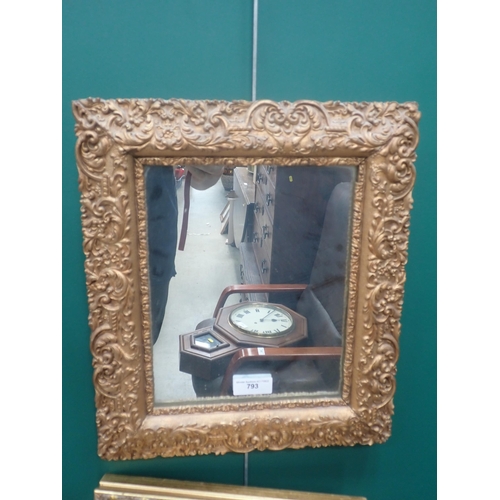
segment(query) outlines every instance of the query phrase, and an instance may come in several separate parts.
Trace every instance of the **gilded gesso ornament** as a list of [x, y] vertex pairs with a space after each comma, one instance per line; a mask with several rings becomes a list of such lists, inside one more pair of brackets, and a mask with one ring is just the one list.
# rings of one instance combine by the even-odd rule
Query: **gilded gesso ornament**
[[[99, 456], [108, 459], [130, 459], [274, 449], [381, 443], [390, 436], [406, 264], [411, 193], [415, 177], [414, 165], [420, 114], [415, 103], [374, 103], [238, 101], [234, 102], [144, 99], [116, 100], [87, 99], [73, 102], [77, 140], [76, 151], [81, 197], [82, 222], [96, 397]], [[343, 366], [343, 385], [340, 397], [307, 397], [240, 403], [236, 399], [154, 408], [153, 397], [144, 201], [144, 189], [141, 172], [144, 164], [256, 165], [272, 163], [279, 165], [309, 165], [358, 164], [353, 217], [347, 322]]]

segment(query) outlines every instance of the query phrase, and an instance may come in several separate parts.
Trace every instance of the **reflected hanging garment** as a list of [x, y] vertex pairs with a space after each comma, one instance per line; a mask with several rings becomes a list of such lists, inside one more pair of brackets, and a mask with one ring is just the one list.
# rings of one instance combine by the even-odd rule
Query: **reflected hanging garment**
[[151, 334], [153, 343], [157, 341], [163, 320], [168, 294], [170, 280], [176, 274], [175, 267], [175, 259], [177, 239], [177, 226], [178, 216], [177, 199], [175, 179], [172, 167], [158, 166], [146, 166], [145, 175], [147, 210], [147, 227], [149, 258], [150, 303], [151, 321]]

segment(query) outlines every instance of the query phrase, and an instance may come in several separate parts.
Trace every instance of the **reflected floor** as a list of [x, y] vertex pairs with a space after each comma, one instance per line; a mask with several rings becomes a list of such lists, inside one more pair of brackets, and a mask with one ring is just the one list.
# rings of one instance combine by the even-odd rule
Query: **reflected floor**
[[[185, 250], [177, 252], [175, 263], [177, 274], [170, 282], [169, 295], [165, 316], [160, 335], [153, 349], [154, 397], [156, 403], [171, 401], [196, 399], [191, 380], [191, 375], [179, 371], [179, 335], [193, 331], [199, 322], [212, 316], [214, 308], [222, 290], [227, 286], [240, 283], [239, 270], [240, 260], [238, 248], [227, 244], [228, 234], [221, 234], [222, 225], [220, 215], [227, 203], [227, 192], [220, 181], [216, 185], [204, 192], [191, 189], [189, 221]], [[179, 235], [182, 218], [184, 200], [183, 185], [177, 190], [179, 213]], [[227, 300], [227, 305], [239, 302], [239, 295], [233, 295]]]

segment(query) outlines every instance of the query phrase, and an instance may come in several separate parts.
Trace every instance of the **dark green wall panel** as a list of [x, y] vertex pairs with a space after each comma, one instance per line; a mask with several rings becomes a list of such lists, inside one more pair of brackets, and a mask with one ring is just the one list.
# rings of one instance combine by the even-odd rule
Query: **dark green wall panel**
[[[357, 101], [370, 100], [418, 101], [422, 112], [421, 133], [411, 226], [409, 257], [392, 436], [386, 444], [369, 447], [311, 449], [250, 453], [250, 485], [360, 495], [376, 500], [433, 498], [436, 494], [436, 79], [436, 5], [432, 0], [382, 1], [259, 0], [259, 57], [257, 97], [278, 100], [304, 99]], [[79, 207], [71, 100], [86, 97], [181, 97], [195, 99], [247, 99], [251, 98], [252, 1], [160, 0], [129, 1], [67, 0], [63, 1], [63, 331], [63, 499], [89, 499], [101, 476], [106, 472], [243, 484], [243, 456], [237, 454], [127, 462], [106, 462], [97, 458], [95, 414]]]

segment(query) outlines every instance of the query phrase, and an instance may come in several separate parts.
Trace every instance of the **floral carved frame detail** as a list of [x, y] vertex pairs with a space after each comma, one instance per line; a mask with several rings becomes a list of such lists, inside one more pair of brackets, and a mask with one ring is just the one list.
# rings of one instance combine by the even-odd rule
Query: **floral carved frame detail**
[[[72, 102], [77, 140], [76, 152], [81, 198], [83, 239], [93, 362], [99, 457], [110, 460], [119, 460], [272, 449], [382, 443], [390, 437], [407, 253], [420, 113], [416, 103], [375, 103], [239, 101], [234, 102], [145, 99], [104, 100], [91, 98]], [[358, 164], [352, 232], [347, 325], [343, 369], [343, 385], [340, 397], [275, 399], [267, 402], [239, 403], [235, 398], [214, 402], [154, 408], [153, 399], [149, 306], [142, 167], [153, 162], [165, 164], [243, 165], [272, 164], [285, 166], [303, 164], [311, 165]]]

